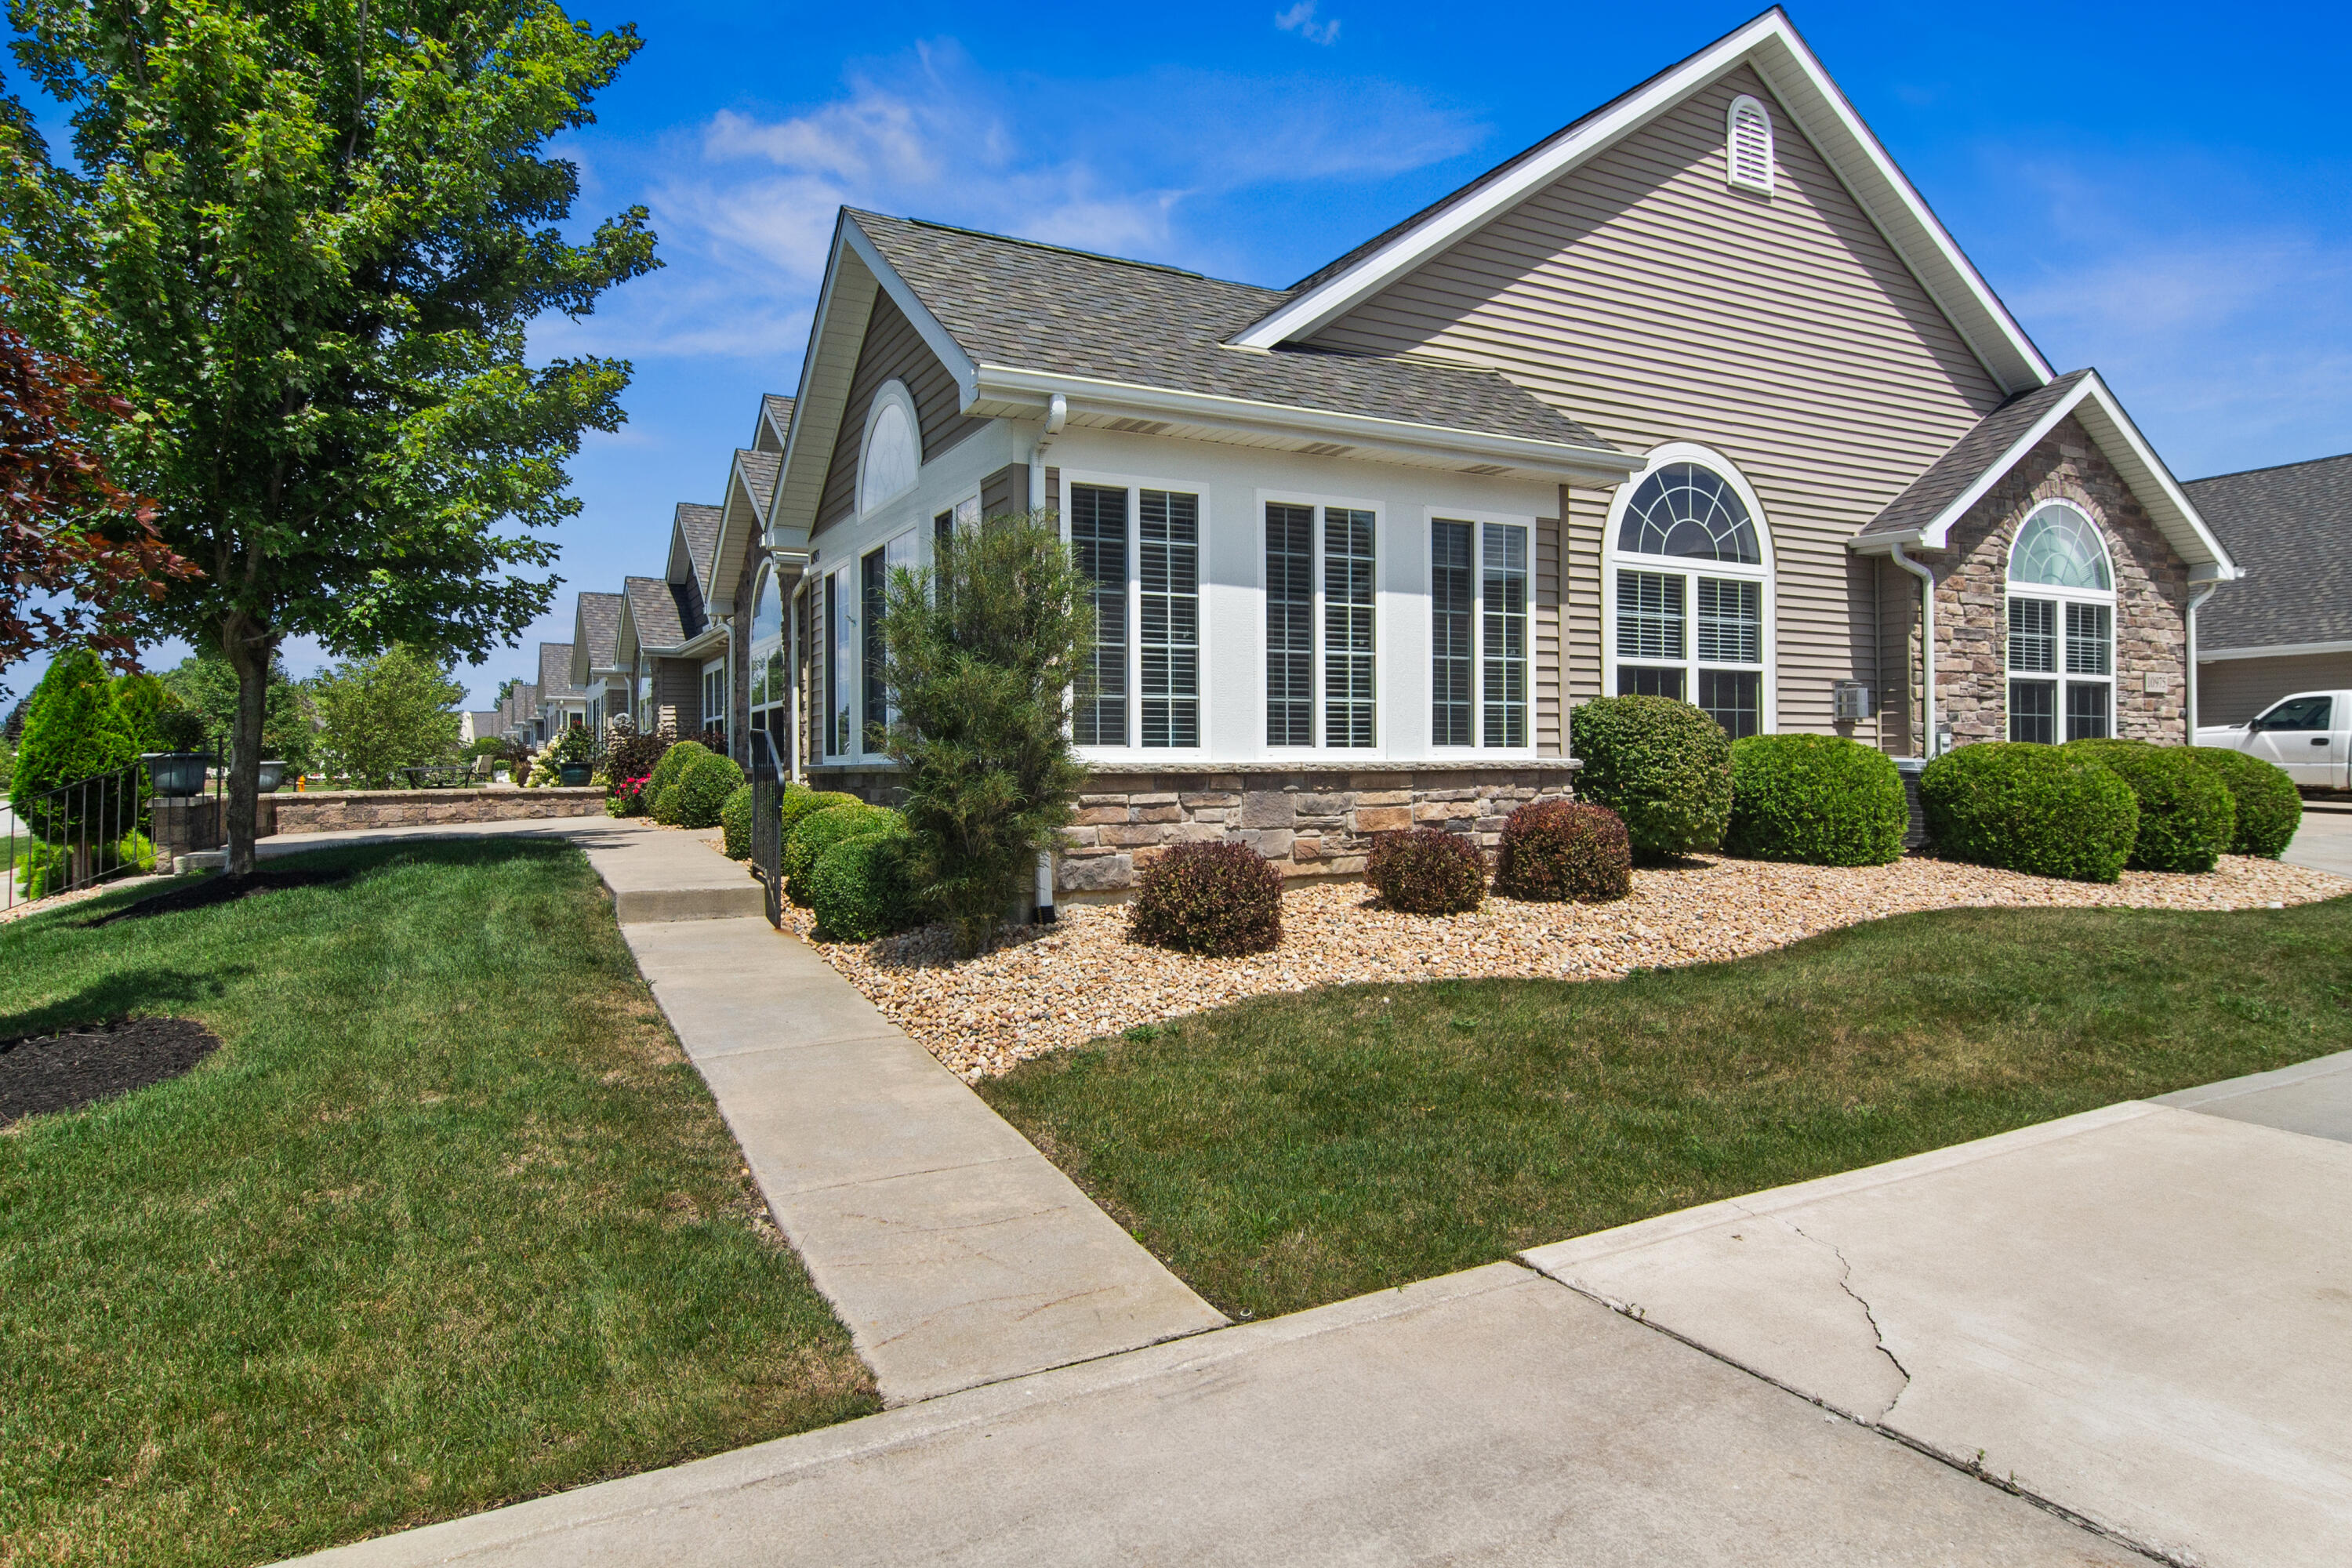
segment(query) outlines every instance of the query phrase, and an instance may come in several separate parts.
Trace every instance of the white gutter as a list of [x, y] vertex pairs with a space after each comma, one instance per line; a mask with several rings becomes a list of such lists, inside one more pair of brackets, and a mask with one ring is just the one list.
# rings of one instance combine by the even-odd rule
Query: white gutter
[[2214, 583], [2189, 595], [2185, 612], [2186, 670], [2187, 689], [2185, 705], [2185, 719], [2188, 742], [2193, 744], [2198, 724], [2199, 709], [2198, 686], [2197, 626], [2199, 610], [2218, 590], [2220, 584]]
[[1054, 439], [1064, 428], [1067, 418], [1068, 405], [1066, 395], [1058, 392], [1052, 394], [1041, 432], [1034, 446], [1029, 464], [1029, 510], [1033, 512], [1044, 510], [1046, 506], [1044, 458]]
[[1919, 579], [1923, 584], [1923, 670], [1925, 741], [1920, 749], [1922, 756], [1931, 759], [1937, 755], [1937, 700], [1935, 669], [1935, 613], [1934, 606], [1935, 579], [1931, 568], [1908, 557], [1900, 540], [1890, 544], [1890, 556], [1900, 568]]

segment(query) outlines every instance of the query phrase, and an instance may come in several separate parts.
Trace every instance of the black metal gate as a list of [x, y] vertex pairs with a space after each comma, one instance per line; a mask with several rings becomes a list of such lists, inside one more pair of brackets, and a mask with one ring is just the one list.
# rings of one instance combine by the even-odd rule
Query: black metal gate
[[767, 917], [772, 925], [782, 928], [783, 905], [781, 860], [781, 814], [782, 772], [769, 735], [762, 728], [749, 731], [752, 797], [751, 826], [751, 866], [763, 887]]

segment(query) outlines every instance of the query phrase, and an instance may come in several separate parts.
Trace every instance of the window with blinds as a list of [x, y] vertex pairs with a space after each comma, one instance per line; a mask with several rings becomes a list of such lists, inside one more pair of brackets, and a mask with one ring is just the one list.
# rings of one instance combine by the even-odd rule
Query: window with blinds
[[1485, 524], [1481, 601], [1483, 633], [1481, 690], [1484, 708], [1483, 743], [1489, 747], [1519, 747], [1528, 744], [1528, 531], [1524, 526]]
[[1199, 499], [1194, 494], [1141, 490], [1139, 510], [1139, 649], [1140, 670], [1140, 745], [1149, 748], [1192, 748], [1200, 746], [1199, 659]]
[[1474, 523], [1440, 520], [1432, 523], [1433, 744], [1466, 747], [1473, 743], [1472, 708], [1474, 584], [1472, 563]]
[[1375, 514], [1369, 510], [1326, 507], [1324, 510], [1324, 744], [1328, 747], [1368, 748], [1375, 744]]
[[887, 721], [883, 629], [886, 587], [886, 553], [877, 548], [862, 557], [860, 564], [863, 624], [861, 654], [862, 681], [861, 731], [864, 750], [871, 754], [883, 750]]
[[1080, 745], [1123, 746], [1128, 744], [1128, 542], [1127, 490], [1117, 488], [1075, 485], [1071, 486], [1070, 543], [1075, 568], [1092, 584], [1097, 626], [1095, 651], [1077, 684], [1073, 719], [1074, 741]]
[[1269, 501], [1265, 510], [1266, 648], [1266, 743], [1270, 746], [1311, 746], [1313, 742], [1313, 507]]
[[1734, 100], [1728, 110], [1727, 134], [1727, 179], [1730, 184], [1769, 195], [1773, 189], [1773, 132], [1769, 116], [1763, 104], [1753, 96], [1742, 95]]

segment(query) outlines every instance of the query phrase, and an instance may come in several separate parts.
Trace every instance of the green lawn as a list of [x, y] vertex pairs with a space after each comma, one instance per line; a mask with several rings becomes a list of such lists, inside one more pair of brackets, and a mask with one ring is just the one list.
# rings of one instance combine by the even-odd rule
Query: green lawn
[[1906, 917], [1842, 930], [1753, 960], [1591, 983], [1511, 981], [1360, 986], [1256, 1001], [1038, 1059], [981, 1087], [987, 1099], [1202, 1295], [1231, 1313], [1264, 1317], [1401, 1284], [1677, 1208], [1885, 1161], [2115, 1102], [2276, 1067], [2352, 1046], [2352, 899], [2284, 910], [2208, 915], [2126, 910], [1968, 910]]
[[736, 1147], [634, 969], [603, 894], [578, 852], [553, 843], [509, 840], [330, 850], [300, 860], [350, 866], [352, 879], [93, 929], [84, 923], [125, 894], [0, 927], [0, 1038], [141, 1010], [198, 1017], [226, 1042], [190, 1075], [79, 1112], [28, 1118], [0, 1132], [0, 1563], [247, 1564], [677, 1461], [868, 1413], [879, 1403], [843, 1330], [763, 1216]]

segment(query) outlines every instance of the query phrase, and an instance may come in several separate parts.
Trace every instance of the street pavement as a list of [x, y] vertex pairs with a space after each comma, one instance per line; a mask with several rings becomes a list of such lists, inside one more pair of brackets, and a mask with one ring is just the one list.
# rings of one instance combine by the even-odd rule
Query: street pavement
[[2302, 825], [2282, 858], [2289, 863], [2352, 878], [2352, 801], [2306, 802]]

